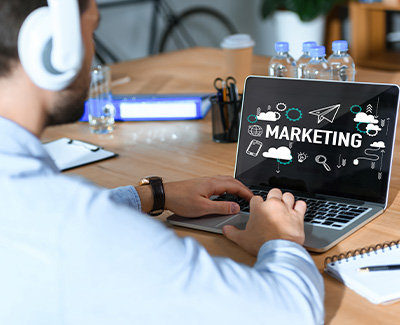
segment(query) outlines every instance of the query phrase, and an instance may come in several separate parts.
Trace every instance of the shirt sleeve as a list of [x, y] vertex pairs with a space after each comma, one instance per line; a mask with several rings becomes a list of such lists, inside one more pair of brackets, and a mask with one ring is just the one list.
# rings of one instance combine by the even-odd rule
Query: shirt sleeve
[[63, 306], [66, 323], [77, 324], [133, 324], [253, 324], [323, 324], [324, 316], [323, 300], [324, 294], [322, 278], [309, 254], [300, 245], [282, 240], [276, 240], [265, 243], [259, 252], [256, 264], [252, 267], [238, 263], [228, 258], [211, 256], [204, 247], [191, 238], [179, 238], [174, 231], [163, 224], [126, 206], [113, 203], [108, 195], [92, 197], [89, 210], [82, 204], [85, 214], [80, 217], [71, 217], [63, 227], [62, 242], [63, 251], [61, 268], [62, 272]]
[[125, 186], [119, 187], [112, 189], [108, 190], [110, 191], [110, 196], [113, 201], [118, 204], [123, 204], [128, 206], [136, 210], [141, 211], [141, 202], [138, 194], [134, 186], [128, 185], [130, 186]]

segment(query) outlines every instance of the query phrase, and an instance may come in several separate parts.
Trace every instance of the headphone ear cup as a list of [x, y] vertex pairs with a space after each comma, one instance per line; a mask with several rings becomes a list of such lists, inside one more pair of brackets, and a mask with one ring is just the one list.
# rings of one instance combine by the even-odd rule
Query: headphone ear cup
[[52, 22], [49, 7], [41, 7], [32, 12], [25, 20], [21, 27], [18, 38], [18, 48], [19, 58], [22, 65], [27, 74], [36, 85], [42, 88], [54, 91], [58, 91], [66, 88], [75, 78], [80, 69], [73, 69], [63, 72], [58, 71], [52, 67], [51, 61], [52, 39]]

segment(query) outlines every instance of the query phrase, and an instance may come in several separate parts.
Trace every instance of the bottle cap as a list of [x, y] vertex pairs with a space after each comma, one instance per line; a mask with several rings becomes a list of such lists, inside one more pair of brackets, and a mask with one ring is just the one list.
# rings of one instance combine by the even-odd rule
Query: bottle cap
[[303, 45], [302, 46], [303, 52], [310, 52], [311, 49], [317, 46], [317, 43], [313, 41], [309, 41], [307, 42], [303, 42]]
[[317, 46], [313, 48], [310, 51], [311, 56], [314, 57], [318, 57], [325, 56], [325, 47], [323, 46]]
[[332, 42], [332, 51], [336, 52], [337, 51], [347, 51], [348, 49], [348, 42], [345, 40], [337, 40]]
[[245, 48], [254, 47], [255, 43], [251, 36], [247, 34], [234, 34], [224, 38], [220, 46], [225, 49], [238, 49]]
[[276, 42], [275, 45], [275, 51], [278, 52], [288, 52], [289, 50], [289, 43], [287, 42]]

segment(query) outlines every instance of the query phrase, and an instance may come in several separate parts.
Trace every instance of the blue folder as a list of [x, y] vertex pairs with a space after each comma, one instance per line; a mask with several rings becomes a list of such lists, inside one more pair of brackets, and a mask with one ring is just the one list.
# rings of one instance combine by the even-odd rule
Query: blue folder
[[[112, 95], [112, 102], [116, 110], [115, 121], [138, 121], [161, 120], [174, 120], [203, 119], [211, 107], [210, 98], [212, 94], [199, 93], [197, 94], [164, 94], [132, 95]], [[79, 121], [88, 121], [89, 114], [88, 111], [88, 100], [85, 103], [85, 112]]]

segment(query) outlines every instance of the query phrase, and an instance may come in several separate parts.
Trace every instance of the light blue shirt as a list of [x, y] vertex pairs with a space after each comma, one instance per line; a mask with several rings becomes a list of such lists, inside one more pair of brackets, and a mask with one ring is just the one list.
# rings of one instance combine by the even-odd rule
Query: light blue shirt
[[140, 213], [140, 199], [132, 186], [109, 190], [98, 187], [81, 178], [61, 174], [45, 151], [37, 138], [21, 127], [0, 117], [0, 324], [36, 324], [40, 325], [73, 324], [97, 325], [106, 324], [281, 324], [322, 324], [324, 320], [324, 291], [322, 278], [306, 250], [297, 244], [288, 241], [276, 240], [265, 243], [259, 253], [254, 267], [239, 264], [230, 259], [210, 256], [204, 248], [191, 238], [180, 238], [161, 223]]

